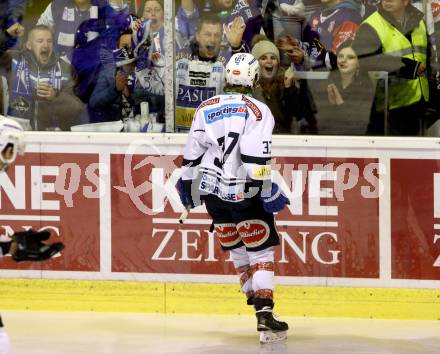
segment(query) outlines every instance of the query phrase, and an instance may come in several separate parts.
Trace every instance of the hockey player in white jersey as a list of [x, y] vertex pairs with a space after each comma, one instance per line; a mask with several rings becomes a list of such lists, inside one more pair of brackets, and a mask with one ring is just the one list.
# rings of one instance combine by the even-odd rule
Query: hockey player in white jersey
[[[51, 258], [63, 249], [64, 245], [60, 242], [49, 244], [41, 242], [50, 238], [50, 233], [47, 231], [38, 232], [31, 230], [15, 233], [10, 237], [4, 235], [0, 235], [0, 260], [5, 254], [10, 254], [15, 262], [28, 261], [43, 261]], [[5, 172], [11, 164], [15, 161], [17, 154], [24, 152], [24, 139], [23, 130], [21, 126], [13, 120], [0, 115], [0, 173]], [[0, 316], [0, 354], [10, 354], [10, 349], [9, 338], [3, 327], [3, 323]]]
[[247, 295], [247, 303], [255, 307], [257, 319], [257, 329], [260, 333], [260, 341], [264, 343], [285, 339], [288, 324], [273, 318], [274, 264], [274, 246], [279, 245], [279, 237], [275, 227], [273, 213], [282, 210], [289, 201], [276, 184], [271, 182], [271, 148], [274, 119], [268, 106], [252, 97], [252, 90], [259, 77], [259, 63], [250, 53], [233, 54], [226, 67], [226, 79], [225, 94], [215, 96], [203, 102], [195, 113], [185, 149], [182, 167], [182, 176], [178, 182], [178, 189], [182, 203], [188, 210], [204, 202], [213, 222], [215, 234], [221, 245], [222, 249], [230, 251], [235, 268], [240, 276], [242, 291]]

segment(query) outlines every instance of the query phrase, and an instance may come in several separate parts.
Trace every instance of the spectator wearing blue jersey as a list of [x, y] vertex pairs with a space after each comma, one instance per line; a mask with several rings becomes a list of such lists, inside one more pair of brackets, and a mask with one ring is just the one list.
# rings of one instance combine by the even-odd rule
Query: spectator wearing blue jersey
[[200, 19], [196, 28], [196, 34], [189, 47], [178, 52], [176, 56], [177, 61], [176, 68], [176, 127], [180, 130], [185, 130], [189, 129], [196, 108], [205, 100], [215, 95], [223, 92], [225, 73], [225, 64], [234, 52], [239, 52], [243, 50], [244, 46], [242, 39], [245, 28], [245, 26], [241, 17], [236, 17], [230, 27], [225, 29], [229, 45], [225, 47], [221, 45], [223, 34], [222, 23], [218, 16], [211, 13], [203, 15]]
[[[259, 34], [262, 27], [263, 21], [261, 12], [254, 0], [211, 0], [209, 9], [204, 9], [211, 13], [217, 15], [224, 27], [224, 32], [226, 32], [226, 27], [231, 27], [235, 18], [240, 17], [246, 26], [242, 38], [247, 47], [250, 48], [252, 39], [254, 35]], [[198, 8], [193, 0], [182, 0], [181, 7], [178, 9], [176, 22], [177, 26], [178, 37], [183, 38], [189, 41], [193, 39], [195, 35], [195, 30], [203, 9]], [[222, 44], [227, 46], [227, 40], [225, 35]]]
[[99, 7], [98, 18], [91, 18], [86, 21], [82, 22], [75, 35], [75, 46], [73, 50], [71, 62], [76, 76], [75, 88], [75, 92], [80, 99], [85, 103], [89, 102], [90, 96], [95, 87], [99, 73], [103, 65], [112, 64], [113, 60], [112, 52], [116, 47], [121, 34], [133, 24], [133, 18], [128, 12], [128, 6], [123, 6], [123, 2], [114, 3], [110, 1], [110, 4], [104, 4]]
[[91, 94], [88, 105], [89, 120], [93, 123], [119, 120], [134, 115], [132, 101], [130, 97], [135, 84], [135, 58], [131, 46], [132, 31], [127, 29], [120, 37], [118, 41], [118, 47], [111, 50], [110, 48], [106, 49], [108, 52], [106, 56], [114, 58], [105, 62], [100, 69], [97, 82]]
[[[54, 33], [55, 43], [55, 49], [58, 54], [66, 60], [70, 62], [73, 49], [77, 43], [77, 32], [79, 31], [86, 36], [87, 41], [89, 42], [96, 38], [100, 33], [106, 29], [114, 27], [117, 29], [125, 25], [125, 17], [129, 15], [129, 9], [125, 0], [52, 0], [38, 20], [37, 24], [45, 25], [51, 28]], [[80, 28], [87, 21], [87, 26]]]
[[[25, 12], [26, 2], [25, 0], [12, 0], [8, 1], [0, 1], [0, 71], [0, 75], [5, 75], [4, 68], [5, 66], [2, 59], [8, 60], [3, 57], [4, 53], [15, 46], [19, 37], [23, 36], [25, 31], [21, 23], [23, 17]], [[0, 84], [0, 113], [4, 113], [4, 106], [8, 103], [3, 101], [3, 88]]]
[[24, 28], [21, 24], [25, 11], [26, 5], [26, 0], [10, 0], [8, 1], [0, 1], [0, 58], [6, 50], [11, 48], [17, 43], [17, 38], [23, 36], [24, 32]]
[[149, 28], [150, 32], [151, 42], [151, 49], [152, 53], [159, 53], [164, 54], [163, 38], [164, 40], [164, 17], [163, 0], [146, 0], [144, 6], [143, 13], [142, 17], [150, 22]]
[[53, 35], [48, 26], [36, 25], [29, 33], [24, 50], [17, 52], [11, 52], [11, 62], [9, 86], [10, 96], [9, 114], [15, 116], [29, 120], [33, 129], [38, 130], [69, 130], [71, 126], [79, 123], [79, 117], [83, 106], [73, 93], [73, 81], [70, 75], [70, 66], [56, 55], [53, 50]]
[[350, 39], [353, 40], [357, 30], [361, 21], [360, 10], [360, 2], [353, 0], [321, 0], [323, 8], [313, 13], [310, 18], [304, 30], [303, 41], [309, 44], [309, 56], [312, 67], [317, 68], [321, 67], [329, 69], [336, 69], [336, 50], [343, 42]]
[[[60, 56], [64, 57], [70, 62], [72, 52], [75, 42], [75, 35], [81, 23], [91, 18], [98, 19], [98, 7], [92, 4], [92, 0], [52, 0], [40, 17], [37, 22], [38, 25], [46, 25], [54, 32], [54, 38], [55, 50]], [[89, 36], [95, 36], [96, 34], [90, 31]]]
[[142, 19], [145, 20], [133, 34], [133, 47], [137, 56], [136, 67], [136, 86], [133, 94], [136, 104], [145, 101], [149, 103], [149, 109], [151, 113], [156, 113], [160, 121], [164, 121], [165, 93], [164, 94], [165, 87], [164, 83], [165, 67], [164, 28], [164, 21], [163, 0], [146, 0], [144, 6]]

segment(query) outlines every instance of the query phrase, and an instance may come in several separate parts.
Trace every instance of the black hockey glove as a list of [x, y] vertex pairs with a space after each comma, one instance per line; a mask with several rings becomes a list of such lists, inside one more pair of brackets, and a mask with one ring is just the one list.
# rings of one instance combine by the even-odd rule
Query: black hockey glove
[[51, 258], [65, 248], [63, 243], [59, 242], [48, 244], [41, 242], [48, 240], [50, 236], [50, 231], [44, 231], [38, 232], [31, 229], [29, 231], [17, 232], [12, 236], [12, 242], [9, 253], [16, 262], [27, 261], [43, 261]]

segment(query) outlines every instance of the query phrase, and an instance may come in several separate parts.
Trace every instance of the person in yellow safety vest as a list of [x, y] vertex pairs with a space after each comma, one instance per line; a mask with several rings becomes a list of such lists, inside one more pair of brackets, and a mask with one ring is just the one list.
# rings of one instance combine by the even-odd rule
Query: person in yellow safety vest
[[394, 135], [421, 135], [424, 114], [429, 97], [429, 89], [427, 75], [427, 69], [430, 51], [427, 30], [422, 13], [410, 4], [410, 0], [382, 0], [377, 10], [364, 20], [359, 28], [353, 47], [358, 54], [360, 63], [364, 70], [373, 71], [388, 71], [388, 113], [387, 132], [384, 131], [384, 93], [383, 82], [379, 83], [368, 129], [368, 134], [377, 135], [387, 134]]

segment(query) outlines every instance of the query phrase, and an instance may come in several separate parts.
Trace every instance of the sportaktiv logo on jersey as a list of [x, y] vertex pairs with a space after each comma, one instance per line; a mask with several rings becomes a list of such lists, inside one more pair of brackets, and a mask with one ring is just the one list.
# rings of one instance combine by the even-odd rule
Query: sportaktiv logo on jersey
[[207, 110], [203, 112], [204, 114], [206, 124], [211, 124], [215, 122], [226, 118], [237, 117], [241, 117], [246, 118], [247, 114], [247, 109], [245, 105], [241, 104], [227, 104], [229, 105], [224, 105]]

